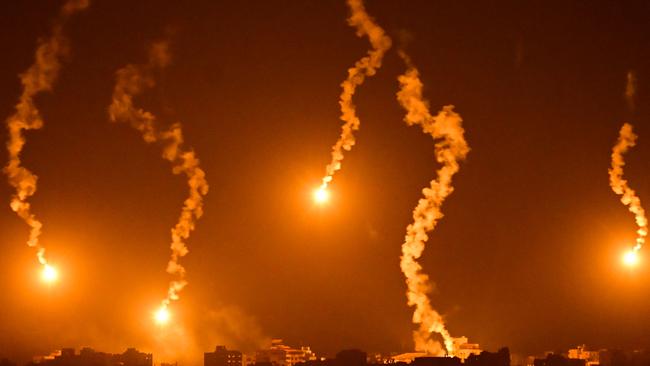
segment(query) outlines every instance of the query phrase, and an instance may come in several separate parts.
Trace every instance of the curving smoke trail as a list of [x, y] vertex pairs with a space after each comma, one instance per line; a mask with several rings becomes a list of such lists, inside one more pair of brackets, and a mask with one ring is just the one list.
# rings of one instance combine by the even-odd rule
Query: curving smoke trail
[[367, 55], [356, 62], [354, 66], [348, 69], [348, 77], [341, 83], [342, 91], [339, 102], [341, 113], [340, 119], [344, 122], [340, 136], [332, 148], [331, 161], [326, 167], [326, 174], [319, 189], [324, 190], [332, 180], [334, 175], [341, 167], [341, 162], [344, 157], [344, 151], [349, 151], [355, 143], [354, 132], [359, 129], [360, 121], [356, 114], [356, 109], [352, 99], [357, 87], [363, 83], [366, 77], [373, 76], [381, 65], [384, 54], [391, 46], [391, 40], [380, 26], [376, 24], [366, 11], [362, 0], [348, 0], [347, 4], [352, 14], [348, 19], [348, 24], [355, 27], [359, 37], [367, 35], [372, 46]]
[[176, 277], [169, 285], [167, 297], [162, 301], [161, 309], [166, 309], [172, 300], [177, 300], [179, 292], [186, 286], [185, 269], [178, 260], [189, 252], [184, 242], [195, 227], [195, 221], [203, 215], [203, 197], [208, 193], [208, 186], [204, 171], [200, 168], [198, 159], [194, 151], [183, 148], [183, 137], [180, 123], [176, 123], [164, 130], [156, 126], [156, 118], [152, 113], [133, 106], [133, 99], [145, 90], [155, 85], [154, 73], [166, 67], [171, 62], [167, 42], [159, 42], [152, 45], [149, 55], [149, 62], [145, 65], [128, 65], [117, 72], [117, 82], [113, 94], [112, 103], [109, 108], [109, 117], [112, 122], [127, 122], [142, 134], [143, 139], [148, 143], [156, 142], [162, 145], [163, 150], [162, 157], [172, 163], [174, 174], [182, 174], [186, 176], [189, 189], [189, 194], [185, 201], [178, 221], [171, 231], [171, 257], [168, 263], [166, 271]]
[[635, 72], [633, 70], [629, 70], [626, 75], [626, 80], [625, 97], [628, 104], [628, 108], [632, 111], [635, 109], [636, 85], [637, 81]]
[[636, 244], [633, 248], [633, 252], [638, 252], [644, 244], [648, 231], [648, 222], [639, 198], [633, 189], [628, 186], [627, 181], [623, 177], [623, 168], [625, 164], [623, 155], [632, 147], [636, 144], [637, 135], [634, 134], [632, 125], [628, 123], [624, 123], [620, 130], [618, 140], [613, 149], [611, 157], [612, 158], [611, 167], [609, 171], [610, 186], [617, 195], [621, 195], [621, 201], [635, 216], [635, 220], [638, 227], [637, 232]]
[[[459, 169], [458, 162], [466, 157], [470, 149], [465, 141], [461, 117], [453, 111], [453, 106], [446, 106], [435, 117], [430, 114], [428, 102], [423, 99], [422, 92], [423, 85], [419, 77], [419, 73], [408, 56], [402, 51], [398, 53], [407, 65], [407, 71], [399, 77], [400, 89], [397, 95], [398, 101], [407, 112], [404, 120], [409, 125], [420, 125], [424, 132], [431, 135], [435, 141], [435, 159], [442, 165], [437, 171], [437, 176], [423, 192], [424, 197], [420, 199], [413, 212], [413, 223], [408, 226], [401, 258], [400, 267], [406, 278], [408, 304], [415, 307], [412, 322], [420, 326], [413, 334], [416, 350], [434, 354], [454, 354], [457, 342], [447, 330], [442, 317], [432, 306], [428, 297], [431, 287], [430, 277], [422, 272], [422, 267], [417, 261], [422, 255], [429, 232], [434, 229], [439, 219], [443, 217], [441, 207], [444, 201], [453, 191], [452, 178]], [[432, 333], [439, 333], [444, 343], [444, 351], [439, 342], [432, 338]]]
[[61, 59], [67, 56], [69, 51], [68, 42], [63, 33], [63, 27], [72, 15], [87, 8], [89, 4], [89, 0], [69, 0], [62, 7], [48, 38], [41, 40], [35, 52], [35, 62], [20, 76], [22, 87], [22, 93], [19, 98], [15, 113], [7, 119], [6, 123], [9, 134], [9, 139], [7, 143], [8, 155], [8, 162], [3, 171], [8, 177], [9, 184], [16, 190], [11, 199], [10, 208], [31, 227], [27, 244], [37, 250], [37, 256], [40, 263], [47, 268], [47, 260], [45, 254], [45, 249], [38, 240], [41, 234], [42, 224], [32, 212], [30, 204], [27, 200], [36, 192], [38, 177], [32, 172], [21, 164], [20, 154], [26, 142], [23, 131], [40, 129], [45, 124], [34, 102], [34, 97], [42, 92], [51, 91], [57, 79], [61, 66]]

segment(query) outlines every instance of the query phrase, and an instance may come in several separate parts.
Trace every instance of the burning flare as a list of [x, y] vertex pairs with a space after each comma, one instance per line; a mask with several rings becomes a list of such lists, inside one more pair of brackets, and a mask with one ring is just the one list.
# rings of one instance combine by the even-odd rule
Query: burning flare
[[453, 111], [453, 106], [447, 106], [435, 117], [430, 114], [428, 102], [422, 98], [422, 85], [418, 71], [404, 52], [400, 50], [399, 55], [406, 63], [407, 71], [399, 77], [400, 89], [397, 95], [398, 101], [407, 112], [404, 120], [409, 125], [420, 125], [424, 132], [430, 134], [436, 142], [435, 147], [436, 160], [442, 165], [437, 172], [437, 176], [423, 192], [424, 197], [420, 199], [413, 212], [413, 223], [408, 226], [402, 253], [400, 265], [408, 286], [407, 295], [409, 306], [415, 306], [412, 323], [419, 324], [419, 329], [413, 332], [415, 350], [440, 355], [445, 353], [438, 341], [432, 339], [432, 333], [438, 333], [442, 338], [447, 354], [454, 355], [457, 342], [446, 328], [442, 316], [433, 308], [427, 295], [432, 288], [428, 275], [422, 273], [422, 266], [416, 261], [423, 253], [429, 232], [434, 229], [439, 219], [443, 217], [441, 206], [445, 199], [453, 191], [452, 178], [459, 169], [458, 161], [464, 159], [470, 150], [465, 140], [461, 117]]
[[170, 274], [175, 275], [176, 279], [170, 282], [167, 296], [162, 302], [160, 311], [165, 311], [172, 300], [178, 300], [178, 293], [186, 286], [185, 273], [185, 268], [179, 263], [179, 259], [187, 254], [188, 250], [184, 242], [195, 227], [195, 221], [203, 215], [203, 197], [208, 193], [208, 186], [204, 171], [200, 168], [198, 158], [193, 150], [183, 148], [183, 138], [180, 123], [176, 123], [164, 130], [156, 126], [156, 117], [150, 112], [134, 107], [133, 99], [145, 90], [155, 85], [153, 75], [156, 71], [160, 71], [170, 63], [170, 58], [167, 42], [159, 42], [152, 45], [150, 49], [148, 65], [128, 65], [117, 72], [117, 82], [114, 90], [112, 103], [109, 109], [109, 117], [112, 122], [129, 122], [132, 127], [141, 132], [143, 139], [148, 143], [158, 142], [163, 148], [162, 156], [172, 164], [174, 174], [182, 174], [186, 176], [189, 189], [189, 194], [184, 203], [178, 222], [171, 230], [171, 257], [168, 263], [166, 271]]
[[341, 83], [342, 91], [339, 102], [341, 113], [341, 120], [345, 122], [342, 127], [341, 135], [332, 148], [331, 161], [326, 167], [326, 174], [323, 178], [320, 187], [321, 192], [326, 190], [336, 171], [340, 170], [345, 151], [349, 151], [355, 143], [354, 132], [359, 129], [360, 121], [356, 114], [355, 106], [352, 101], [356, 88], [362, 84], [366, 77], [373, 76], [381, 65], [384, 54], [391, 46], [391, 40], [367, 13], [362, 0], [348, 0], [347, 3], [352, 15], [348, 18], [348, 24], [355, 27], [359, 37], [367, 35], [372, 46], [367, 55], [356, 62], [354, 66], [348, 69], [348, 77]]
[[166, 305], [162, 305], [154, 314], [154, 319], [156, 323], [162, 326], [168, 323], [171, 317], [171, 315]]
[[42, 278], [45, 282], [50, 283], [51, 283], [55, 282], [58, 278], [58, 271], [52, 266], [46, 263], [43, 267], [42, 274]]
[[636, 251], [632, 250], [628, 250], [630, 251], [625, 252], [622, 258], [624, 264], [629, 267], [633, 267], [637, 266], [640, 260], [639, 255]]
[[639, 198], [633, 189], [628, 186], [627, 182], [623, 177], [623, 168], [625, 164], [623, 156], [628, 150], [636, 144], [637, 135], [634, 134], [632, 124], [626, 123], [620, 128], [619, 138], [613, 149], [611, 157], [612, 161], [609, 173], [610, 186], [617, 195], [621, 195], [621, 201], [635, 216], [635, 220], [638, 227], [636, 242], [631, 251], [625, 254], [624, 261], [628, 265], [632, 263], [636, 264], [638, 260], [637, 252], [641, 249], [645, 242], [645, 238], [648, 232], [648, 222]]
[[6, 120], [9, 138], [7, 143], [8, 155], [8, 162], [3, 171], [8, 177], [10, 185], [14, 187], [16, 192], [12, 195], [10, 207], [30, 228], [29, 238], [26, 244], [36, 249], [39, 263], [43, 266], [45, 272], [49, 272], [44, 248], [38, 240], [41, 234], [42, 224], [32, 212], [28, 198], [36, 193], [38, 177], [21, 164], [20, 155], [26, 142], [23, 131], [40, 129], [44, 123], [42, 118], [34, 103], [34, 97], [41, 92], [51, 91], [58, 76], [61, 65], [60, 59], [68, 55], [68, 42], [63, 33], [63, 27], [71, 16], [89, 6], [88, 0], [69, 0], [63, 6], [53, 26], [51, 35], [47, 38], [40, 41], [35, 53], [35, 62], [20, 76], [22, 87], [22, 91], [14, 114]]
[[326, 189], [321, 187], [321, 188], [316, 189], [313, 194], [314, 198], [314, 199], [317, 203], [322, 204], [326, 203], [329, 199], [329, 191]]

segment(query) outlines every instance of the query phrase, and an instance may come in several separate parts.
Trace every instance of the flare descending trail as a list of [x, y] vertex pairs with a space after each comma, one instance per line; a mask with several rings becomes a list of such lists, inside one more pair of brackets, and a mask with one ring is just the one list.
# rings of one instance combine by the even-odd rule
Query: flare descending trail
[[36, 192], [37, 186], [37, 176], [21, 164], [20, 154], [26, 142], [23, 131], [40, 129], [44, 123], [42, 118], [34, 103], [34, 97], [42, 92], [51, 91], [57, 79], [61, 65], [61, 59], [68, 54], [68, 42], [63, 33], [63, 27], [71, 16], [89, 6], [88, 0], [69, 0], [63, 6], [54, 24], [49, 37], [40, 41], [35, 53], [35, 62], [20, 76], [22, 87], [22, 91], [14, 114], [8, 118], [6, 122], [9, 134], [9, 139], [7, 143], [8, 155], [8, 162], [3, 171], [8, 177], [9, 182], [16, 190], [11, 199], [10, 208], [29, 225], [30, 231], [28, 245], [36, 249], [39, 262], [44, 267], [44, 271], [51, 273], [55, 270], [48, 265], [44, 247], [39, 241], [42, 224], [32, 212], [28, 198]]
[[[442, 317], [432, 306], [428, 297], [431, 287], [428, 275], [422, 273], [422, 267], [417, 261], [423, 253], [429, 232], [434, 229], [439, 219], [443, 217], [441, 210], [442, 203], [453, 190], [452, 179], [459, 169], [458, 162], [464, 159], [470, 149], [465, 141], [461, 117], [453, 111], [453, 106], [446, 106], [435, 117], [430, 114], [428, 103], [422, 96], [422, 83], [419, 78], [419, 73], [405, 53], [400, 50], [399, 55], [406, 63], [407, 71], [399, 77], [400, 89], [397, 96], [398, 101], [407, 112], [404, 120], [409, 125], [418, 125], [435, 140], [435, 159], [442, 165], [437, 171], [437, 176], [423, 192], [424, 197], [420, 199], [413, 212], [413, 223], [408, 226], [401, 258], [400, 267], [406, 278], [408, 305], [415, 307], [412, 321], [420, 326], [413, 334], [416, 350], [439, 355], [446, 353], [452, 355], [455, 351], [455, 340], [446, 328]], [[439, 342], [432, 338], [432, 333], [438, 333], [443, 339], [445, 351], [441, 347]]]
[[612, 161], [609, 171], [610, 186], [617, 195], [621, 195], [621, 201], [635, 216], [635, 220], [638, 227], [637, 234], [636, 243], [632, 249], [631, 255], [635, 255], [644, 245], [648, 230], [648, 222], [639, 198], [633, 189], [628, 186], [627, 182], [623, 177], [623, 167], [625, 163], [623, 156], [628, 150], [636, 144], [637, 135], [633, 131], [632, 124], [626, 123], [620, 129], [618, 141], [614, 147], [611, 155]]
[[171, 62], [167, 42], [160, 42], [152, 45], [149, 55], [149, 62], [145, 65], [128, 65], [117, 72], [117, 81], [113, 95], [112, 103], [109, 109], [109, 117], [112, 122], [127, 122], [142, 134], [143, 139], [148, 143], [156, 142], [162, 145], [163, 149], [162, 157], [172, 163], [174, 174], [182, 174], [186, 176], [189, 189], [189, 194], [185, 201], [178, 221], [171, 231], [171, 257], [165, 270], [176, 278], [170, 282], [167, 296], [162, 302], [158, 314], [165, 313], [168, 306], [172, 300], [178, 300], [178, 294], [186, 286], [185, 273], [185, 268], [179, 263], [179, 259], [187, 254], [188, 250], [184, 242], [195, 227], [195, 221], [203, 215], [203, 197], [208, 193], [208, 186], [204, 171], [200, 168], [198, 159], [193, 150], [183, 148], [183, 137], [180, 123], [176, 123], [167, 129], [160, 129], [156, 124], [156, 117], [151, 113], [133, 105], [133, 99], [145, 90], [155, 85], [154, 73], [166, 67]]
[[357, 87], [363, 83], [366, 77], [373, 76], [381, 65], [384, 54], [391, 48], [391, 40], [380, 26], [375, 23], [365, 10], [362, 0], [347, 0], [351, 13], [347, 23], [356, 28], [358, 37], [367, 35], [372, 46], [367, 55], [356, 62], [354, 66], [348, 69], [348, 77], [341, 83], [342, 91], [339, 102], [341, 113], [340, 119], [344, 122], [340, 136], [332, 148], [331, 161], [326, 167], [326, 174], [318, 191], [322, 192], [326, 190], [334, 175], [341, 167], [341, 162], [344, 157], [344, 151], [349, 151], [355, 143], [354, 132], [359, 129], [360, 121], [356, 114], [356, 109], [352, 99]]

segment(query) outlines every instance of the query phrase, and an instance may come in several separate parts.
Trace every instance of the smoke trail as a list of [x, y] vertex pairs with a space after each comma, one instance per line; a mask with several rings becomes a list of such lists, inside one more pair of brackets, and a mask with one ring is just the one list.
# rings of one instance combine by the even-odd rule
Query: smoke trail
[[7, 143], [8, 155], [8, 162], [3, 171], [7, 175], [10, 185], [15, 188], [15, 192], [12, 196], [10, 204], [11, 209], [30, 226], [30, 232], [27, 244], [36, 249], [39, 262], [43, 265], [47, 265], [44, 247], [40, 244], [39, 239], [41, 234], [42, 224], [31, 211], [31, 206], [27, 199], [36, 193], [38, 177], [28, 169], [21, 165], [20, 155], [26, 142], [23, 131], [40, 129], [44, 123], [42, 118], [34, 103], [34, 97], [41, 92], [51, 91], [59, 73], [61, 66], [60, 59], [68, 55], [68, 42], [63, 33], [63, 28], [70, 16], [88, 7], [88, 0], [69, 0], [62, 7], [48, 38], [40, 41], [35, 53], [35, 62], [20, 76], [22, 87], [22, 91], [14, 114], [8, 118], [6, 122], [9, 134], [9, 139]]
[[422, 96], [422, 83], [419, 78], [419, 73], [405, 53], [401, 50], [399, 54], [407, 66], [407, 71], [399, 77], [400, 89], [397, 95], [398, 101], [407, 112], [404, 120], [409, 125], [420, 125], [424, 132], [430, 134], [434, 140], [438, 140], [435, 144], [435, 152], [436, 160], [443, 165], [437, 171], [437, 177], [430, 182], [430, 186], [422, 190], [424, 197], [420, 199], [413, 213], [413, 223], [408, 226], [401, 258], [400, 267], [405, 276], [408, 287], [407, 294], [409, 306], [415, 306], [413, 321], [420, 328], [413, 333], [416, 350], [434, 354], [445, 354], [438, 342], [432, 339], [432, 333], [439, 333], [443, 340], [447, 354], [454, 354], [456, 341], [446, 328], [442, 316], [433, 309], [427, 295], [431, 288], [431, 284], [428, 275], [422, 273], [422, 266], [416, 261], [421, 256], [428, 238], [428, 233], [434, 229], [439, 219], [443, 217], [441, 206], [445, 199], [453, 191], [452, 178], [459, 169], [458, 161], [464, 159], [470, 149], [465, 141], [461, 117], [453, 111], [453, 106], [447, 106], [435, 117], [430, 114], [428, 103]]
[[626, 82], [625, 95], [628, 106], [632, 112], [635, 108], [636, 84], [636, 76], [635, 71], [631, 70], [626, 73]]
[[159, 42], [152, 45], [150, 49], [148, 65], [128, 65], [117, 72], [117, 81], [114, 91], [111, 105], [109, 109], [109, 117], [112, 122], [127, 122], [142, 134], [143, 139], [148, 143], [159, 142], [163, 148], [162, 157], [172, 163], [174, 174], [182, 174], [186, 176], [189, 189], [189, 194], [185, 201], [178, 221], [171, 231], [171, 257], [168, 263], [166, 271], [170, 274], [175, 275], [176, 279], [170, 282], [167, 297], [163, 300], [161, 309], [165, 309], [172, 300], [177, 300], [179, 292], [186, 286], [185, 273], [185, 268], [179, 263], [179, 259], [187, 254], [188, 250], [184, 242], [195, 227], [195, 220], [201, 217], [203, 213], [203, 197], [208, 193], [208, 186], [204, 171], [200, 168], [198, 159], [193, 150], [182, 148], [183, 138], [180, 123], [176, 123], [164, 131], [156, 127], [156, 118], [152, 113], [133, 106], [133, 98], [155, 85], [154, 73], [163, 69], [171, 62], [167, 42]]
[[359, 129], [360, 121], [356, 114], [356, 109], [352, 99], [357, 87], [363, 83], [366, 77], [373, 76], [381, 65], [384, 54], [391, 46], [391, 40], [366, 12], [362, 0], [348, 0], [347, 4], [352, 13], [348, 19], [348, 24], [355, 27], [359, 37], [367, 35], [372, 46], [367, 55], [356, 62], [354, 66], [348, 69], [348, 77], [341, 83], [342, 91], [339, 102], [341, 113], [341, 120], [344, 121], [339, 139], [332, 148], [331, 161], [326, 167], [326, 174], [319, 189], [324, 190], [332, 180], [335, 172], [339, 170], [344, 156], [344, 151], [349, 151], [355, 143], [354, 132]]
[[626, 180], [623, 177], [623, 167], [625, 163], [623, 156], [628, 150], [636, 144], [637, 135], [634, 134], [632, 125], [628, 123], [624, 123], [620, 130], [619, 137], [617, 142], [613, 149], [611, 157], [612, 158], [611, 167], [609, 171], [610, 185], [612, 189], [616, 194], [621, 195], [621, 202], [628, 207], [629, 211], [633, 213], [638, 227], [637, 234], [636, 243], [632, 250], [637, 253], [645, 242], [648, 230], [648, 222], [646, 218], [644, 210], [639, 199], [634, 190], [629, 187]]

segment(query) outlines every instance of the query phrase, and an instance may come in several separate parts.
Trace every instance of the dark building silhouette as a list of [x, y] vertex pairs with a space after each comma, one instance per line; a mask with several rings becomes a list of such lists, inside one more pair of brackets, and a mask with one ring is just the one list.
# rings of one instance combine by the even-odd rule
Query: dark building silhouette
[[465, 366], [510, 366], [510, 353], [508, 348], [502, 348], [496, 353], [484, 351], [477, 355], [470, 355], [465, 361]]
[[60, 355], [55, 356], [53, 359], [44, 359], [38, 364], [44, 366], [153, 366], [153, 360], [152, 354], [148, 354], [140, 352], [133, 348], [129, 348], [123, 354], [113, 354], [97, 352], [90, 348], [83, 348], [78, 355], [73, 348], [63, 348]]
[[16, 364], [5, 358], [1, 359], [0, 360], [0, 366], [16, 366]]
[[416, 357], [410, 365], [413, 366], [461, 366], [462, 364], [460, 358], [454, 357]]
[[[334, 359], [322, 359], [320, 360], [310, 360], [303, 362], [298, 363], [294, 366], [336, 366], [338, 365], [336, 360]], [[263, 365], [261, 366], [265, 366], [267, 365]]]
[[137, 351], [135, 348], [129, 348], [121, 355], [114, 355], [114, 356], [122, 366], [152, 366], [152, 354], [148, 354]]
[[337, 366], [367, 366], [367, 354], [361, 350], [355, 349], [350, 349], [348, 350], [343, 350], [337, 353], [335, 360]]
[[613, 350], [604, 350], [600, 352], [600, 366], [650, 366], [650, 350], [644, 350], [630, 351], [626, 352], [622, 350], [615, 349]]
[[214, 352], [208, 352], [204, 353], [204, 366], [242, 366], [242, 353], [239, 351], [227, 350], [225, 346], [217, 346]]
[[556, 354], [548, 354], [545, 359], [534, 359], [534, 366], [585, 366], [586, 364], [585, 360], [581, 359], [573, 359], [565, 358], [564, 356]]

